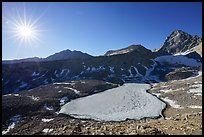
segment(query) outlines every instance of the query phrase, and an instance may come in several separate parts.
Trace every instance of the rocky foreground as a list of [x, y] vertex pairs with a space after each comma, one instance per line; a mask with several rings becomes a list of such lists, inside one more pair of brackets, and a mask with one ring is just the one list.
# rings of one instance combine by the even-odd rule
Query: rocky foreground
[[[3, 102], [2, 108], [3, 112], [2, 119], [3, 120], [2, 127], [2, 134], [13, 135], [36, 135], [40, 134], [51, 135], [201, 135], [202, 133], [202, 75], [199, 76], [182, 80], [176, 80], [169, 82], [165, 82], [151, 85], [153, 86], [148, 92], [156, 96], [167, 104], [167, 108], [163, 112], [163, 117], [156, 119], [147, 118], [139, 120], [127, 120], [119, 122], [113, 122], [115, 121], [107, 122], [72, 118], [68, 115], [58, 114], [60, 107], [70, 99], [62, 98], [68, 96], [72, 99], [102, 91], [111, 88], [117, 87], [119, 85], [98, 81], [73, 81], [68, 84], [68, 82], [63, 84], [51, 84], [45, 87], [40, 87], [29, 91], [25, 91], [18, 94], [13, 94], [2, 96]], [[40, 89], [47, 91], [41, 94]], [[102, 86], [104, 90], [99, 90]], [[82, 89], [86, 89], [83, 92]]]

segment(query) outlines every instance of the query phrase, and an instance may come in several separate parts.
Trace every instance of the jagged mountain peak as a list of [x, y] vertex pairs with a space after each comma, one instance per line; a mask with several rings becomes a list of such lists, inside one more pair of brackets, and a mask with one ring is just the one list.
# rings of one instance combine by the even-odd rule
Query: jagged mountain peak
[[172, 32], [167, 38], [164, 43], [164, 44], [160, 45], [162, 46], [156, 50], [157, 52], [166, 54], [166, 53], [170, 54], [174, 54], [178, 53], [185, 52], [197, 46], [202, 40], [202, 38], [201, 38], [196, 35], [191, 35], [186, 32], [185, 32], [181, 30], [176, 30]]

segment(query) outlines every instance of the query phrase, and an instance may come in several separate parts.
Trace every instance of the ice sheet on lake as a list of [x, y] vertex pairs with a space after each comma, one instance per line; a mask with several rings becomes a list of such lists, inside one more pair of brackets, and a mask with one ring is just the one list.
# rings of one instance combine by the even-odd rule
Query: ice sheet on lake
[[101, 121], [101, 120], [108, 121], [120, 121], [128, 119], [126, 118], [133, 119], [140, 119], [146, 117], [157, 117], [161, 115], [161, 111], [165, 108], [166, 104], [158, 99], [158, 98], [146, 92], [146, 90], [150, 88], [150, 85], [146, 84], [129, 83], [116, 88], [110, 89], [103, 92], [88, 96], [76, 99], [69, 102], [63, 106], [62, 107], [59, 113], [62, 113], [70, 115], [77, 118], [93, 119]]

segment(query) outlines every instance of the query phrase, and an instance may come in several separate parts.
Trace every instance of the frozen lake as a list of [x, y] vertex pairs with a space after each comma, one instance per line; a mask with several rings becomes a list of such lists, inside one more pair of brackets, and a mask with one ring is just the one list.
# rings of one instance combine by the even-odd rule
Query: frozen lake
[[149, 117], [154, 118], [159, 116], [164, 108], [165, 108], [166, 104], [154, 96], [146, 92], [146, 90], [150, 88], [150, 84], [132, 83], [127, 83], [122, 86], [115, 88], [107, 90], [103, 92], [88, 96], [76, 99], [69, 102], [63, 106], [62, 107], [59, 113], [67, 114], [76, 118], [92, 119], [102, 121], [122, 121], [127, 119], [141, 119], [145, 117]]

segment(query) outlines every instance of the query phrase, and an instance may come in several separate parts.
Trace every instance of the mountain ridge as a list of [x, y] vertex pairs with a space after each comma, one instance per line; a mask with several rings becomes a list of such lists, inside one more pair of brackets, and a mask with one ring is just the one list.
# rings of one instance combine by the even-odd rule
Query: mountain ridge
[[[186, 69], [185, 77], [192, 75], [197, 71], [199, 66], [201, 66], [202, 62], [202, 57], [196, 52], [189, 51], [197, 46], [192, 47], [188, 45], [189, 46], [188, 51], [184, 54], [177, 55], [172, 53], [158, 52], [153, 52], [150, 50], [139, 44], [137, 45], [132, 45], [125, 48], [108, 52], [103, 56], [90, 56], [83, 53], [79, 51], [75, 51], [65, 50], [52, 55], [50, 60], [37, 62], [24, 62], [13, 64], [2, 64], [2, 71], [3, 95], [12, 92], [17, 92], [26, 89], [34, 88], [34, 87], [60, 81], [70, 80], [91, 79], [102, 80], [110, 82], [122, 84], [125, 82], [155, 82], [163, 80], [164, 81], [167, 74], [173, 72], [175, 68], [186, 67], [191, 67], [195, 70]], [[76, 53], [82, 56], [67, 59], [61, 58], [61, 54], [64, 58], [63, 53]], [[203, 52], [202, 51], [202, 46], [200, 46], [199, 51]], [[57, 58], [59, 60], [53, 60], [53, 56]], [[173, 32], [172, 34], [176, 35], [177, 32]]]
[[72, 51], [68, 49], [66, 49], [48, 56], [44, 58], [34, 57], [20, 59], [8, 60], [2, 60], [2, 63], [5, 64], [13, 64], [17, 63], [30, 62], [35, 62], [50, 61], [63, 60], [70, 59], [85, 58], [83, 59], [88, 58], [94, 57], [86, 53], [82, 53], [84, 52], [74, 50]]
[[166, 53], [175, 54], [180, 52], [184, 52], [197, 46], [202, 40], [202, 38], [201, 38], [196, 35], [191, 35], [188, 33], [181, 30], [176, 30], [174, 31], [169, 35], [161, 46], [157, 49], [154, 51], [161, 53], [168, 54]]

